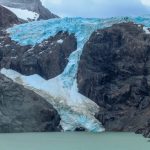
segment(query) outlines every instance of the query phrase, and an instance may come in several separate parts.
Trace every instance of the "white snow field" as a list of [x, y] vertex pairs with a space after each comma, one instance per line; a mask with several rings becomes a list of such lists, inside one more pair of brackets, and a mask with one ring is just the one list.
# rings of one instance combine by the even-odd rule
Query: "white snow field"
[[30, 11], [25, 9], [14, 8], [6, 6], [3, 5], [3, 7], [7, 8], [9, 10], [15, 14], [18, 18], [28, 21], [30, 20], [34, 20], [34, 21], [38, 19], [39, 18], [39, 14], [35, 12]]

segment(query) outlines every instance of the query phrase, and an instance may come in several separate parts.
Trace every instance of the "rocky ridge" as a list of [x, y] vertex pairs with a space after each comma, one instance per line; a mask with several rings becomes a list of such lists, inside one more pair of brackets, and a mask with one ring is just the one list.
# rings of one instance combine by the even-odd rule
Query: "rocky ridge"
[[68, 58], [71, 52], [72, 52], [76, 49], [77, 45], [75, 36], [66, 32], [61, 32], [57, 33], [54, 37], [50, 37], [49, 39], [45, 40], [41, 43], [34, 46], [29, 46], [31, 45], [25, 46], [21, 46], [15, 42], [11, 40], [7, 33], [5, 31], [1, 31], [0, 46], [0, 68], [3, 68], [12, 69], [25, 75], [40, 74], [43, 78], [48, 79], [53, 78], [57, 76], [62, 73], [68, 62]]
[[48, 19], [54, 18], [57, 18], [58, 16], [52, 13], [46, 8], [43, 6], [40, 0], [0, 0], [0, 4], [6, 6], [14, 8], [27, 9], [27, 10], [35, 12], [39, 14], [39, 19], [38, 17], [39, 21], [41, 19], [47, 20]]
[[79, 90], [82, 94], [86, 96], [98, 104], [101, 108], [99, 112], [96, 116], [103, 124], [107, 131], [129, 131], [133, 132], [142, 133], [147, 136], [149, 136], [150, 104], [150, 52], [150, 35], [145, 33], [142, 25], [137, 25], [133, 23], [124, 23], [120, 24], [117, 24], [105, 29], [94, 32], [91, 36], [88, 42], [85, 44], [78, 71], [78, 84]]
[[22, 86], [19, 85], [15, 83], [11, 80], [0, 74], [0, 133], [24, 132], [46, 132], [59, 131], [61, 130], [60, 126], [59, 128], [60, 118], [56, 110], [45, 100], [33, 92], [26, 89]]
[[12, 12], [5, 8], [0, 5], [0, 28], [6, 28], [12, 26], [12, 25], [20, 23], [20, 22], [16, 15], [12, 13]]

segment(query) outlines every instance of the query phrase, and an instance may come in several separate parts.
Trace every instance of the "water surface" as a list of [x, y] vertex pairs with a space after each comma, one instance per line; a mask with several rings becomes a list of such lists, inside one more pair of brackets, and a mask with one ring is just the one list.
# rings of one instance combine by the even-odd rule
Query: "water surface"
[[78, 132], [72, 133], [66, 132], [68, 133], [36, 133], [6, 134], [0, 134], [0, 150], [149, 150], [150, 148], [150, 142], [147, 141], [149, 140], [144, 138], [140, 135], [137, 135], [133, 133], [103, 133], [99, 134], [89, 133], [82, 132], [82, 133]]

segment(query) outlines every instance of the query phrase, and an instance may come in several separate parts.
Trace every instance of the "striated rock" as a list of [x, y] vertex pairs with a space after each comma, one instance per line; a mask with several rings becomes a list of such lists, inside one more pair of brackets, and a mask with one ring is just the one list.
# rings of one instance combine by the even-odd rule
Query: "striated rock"
[[19, 22], [19, 21], [16, 15], [12, 13], [12, 12], [5, 8], [0, 5], [0, 28], [3, 28], [1, 27], [5, 28], [9, 27], [15, 24], [18, 24]]
[[2, 37], [0, 40], [0, 68], [9, 68], [26, 75], [38, 74], [47, 79], [53, 78], [62, 73], [68, 62], [68, 58], [71, 53], [77, 48], [77, 44], [75, 36], [66, 32], [59, 32], [53, 37], [51, 37], [41, 43], [34, 46], [21, 46], [16, 43], [17, 42], [11, 41], [11, 40], [6, 33], [1, 33]]
[[98, 104], [102, 109], [96, 116], [103, 124], [108, 131], [138, 131], [143, 133], [146, 125], [149, 119], [150, 113], [150, 47], [150, 35], [145, 33], [143, 30], [143, 27], [132, 23], [121, 23], [105, 29], [94, 32], [91, 36], [89, 40], [84, 47], [83, 53], [79, 64], [78, 77], [78, 85], [80, 93], [86, 96]]
[[42, 98], [36, 94], [15, 83], [11, 80], [0, 74], [0, 131], [1, 133], [24, 132], [37, 132], [56, 131], [60, 131], [59, 125], [60, 121], [60, 118], [57, 112], [52, 106], [52, 105], [47, 102]]
[[0, 4], [10, 7], [14, 8], [27, 9], [27, 10], [35, 12], [39, 14], [39, 20], [41, 19], [45, 19], [45, 20], [53, 18], [58, 18], [58, 16], [52, 13], [47, 9], [43, 6], [40, 0], [0, 0]]

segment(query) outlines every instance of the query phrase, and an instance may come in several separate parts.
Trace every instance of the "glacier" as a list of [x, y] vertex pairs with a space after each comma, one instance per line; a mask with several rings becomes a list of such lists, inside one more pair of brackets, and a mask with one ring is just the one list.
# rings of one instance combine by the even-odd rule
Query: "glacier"
[[[71, 97], [71, 95], [68, 90], [61, 88], [61, 83], [58, 78], [47, 80], [44, 79], [38, 75], [25, 76], [12, 70], [2, 69], [1, 72], [3, 74], [10, 78], [15, 82], [24, 86], [24, 87], [33, 91], [44, 98], [55, 107], [61, 117], [61, 121], [60, 124], [62, 127], [64, 131], [74, 131], [77, 127], [82, 127], [89, 131], [98, 132], [104, 131], [104, 129], [101, 124], [97, 119], [95, 119], [94, 115], [98, 110], [98, 106], [93, 102], [87, 98], [83, 96], [78, 93], [74, 93], [73, 97]], [[75, 101], [70, 101], [74, 98]]]
[[82, 95], [78, 92], [78, 88], [76, 79], [78, 67], [78, 62], [80, 61], [80, 57], [82, 53], [83, 47], [88, 40], [92, 33], [97, 30], [112, 26], [114, 24], [132, 21], [138, 24], [144, 24], [143, 30], [148, 33], [149, 22], [150, 22], [148, 17], [142, 18], [144, 17], [128, 18], [130, 17], [119, 18], [100, 19], [92, 18], [60, 18], [43, 21], [37, 21], [20, 25], [17, 25], [12, 28], [10, 28], [6, 31], [10, 34], [11, 39], [17, 42], [22, 46], [29, 45], [35, 46], [37, 43], [41, 43], [42, 41], [47, 39], [51, 36], [55, 35], [60, 31], [72, 33], [76, 35], [77, 41], [77, 50], [72, 53], [71, 54], [68, 59], [68, 63], [62, 74], [52, 79], [46, 80], [38, 75], [25, 76], [20, 74], [13, 70], [3, 68], [0, 73], [2, 73], [14, 81], [35, 92], [43, 97], [55, 107], [60, 115], [61, 119], [61, 125], [64, 131], [73, 131], [77, 128], [84, 127], [87, 131], [100, 132], [105, 131], [102, 125], [94, 116], [99, 109], [98, 105], [93, 102], [93, 101]]

